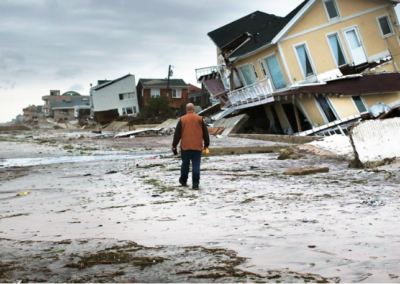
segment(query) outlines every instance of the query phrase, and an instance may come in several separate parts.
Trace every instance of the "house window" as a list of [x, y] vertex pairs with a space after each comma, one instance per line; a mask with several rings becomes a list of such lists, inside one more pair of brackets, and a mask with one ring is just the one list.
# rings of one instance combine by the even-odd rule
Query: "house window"
[[255, 77], [255, 71], [254, 67], [251, 67], [250, 64], [248, 64], [238, 68], [246, 85], [250, 85], [254, 84], [257, 77]]
[[134, 107], [130, 107], [124, 108], [122, 109], [123, 113], [124, 114], [128, 115], [132, 115], [137, 113], [136, 108], [136, 106], [132, 106]]
[[268, 68], [271, 78], [273, 84], [275, 89], [281, 89], [287, 87], [286, 82], [278, 59], [276, 55], [274, 55], [265, 59], [265, 62]]
[[389, 16], [388, 15], [384, 15], [386, 16], [378, 17], [377, 19], [381, 32], [383, 38], [390, 36], [394, 34], [392, 25], [391, 25]]
[[306, 47], [306, 44], [302, 44], [300, 45], [295, 47], [300, 65], [305, 79], [315, 75], [314, 69], [313, 69], [308, 51]]
[[159, 97], [160, 95], [160, 89], [151, 89], [151, 98]]
[[334, 34], [328, 36], [329, 43], [337, 66], [341, 66], [346, 64], [346, 58], [345, 60], [343, 49], [338, 37], [338, 34]]
[[182, 98], [182, 89], [173, 89], [172, 92], [172, 98]]
[[361, 97], [359, 96], [353, 96], [352, 99], [357, 108], [357, 110], [360, 112], [358, 113], [363, 113], [367, 112], [367, 109]]
[[325, 116], [329, 122], [332, 122], [338, 119], [338, 117], [333, 109], [332, 105], [330, 103], [326, 98], [322, 96], [316, 95], [316, 99], [323, 112], [325, 115]]
[[335, 0], [329, 0], [324, 2], [325, 9], [328, 16], [329, 20], [337, 19], [340, 17], [338, 8]]
[[134, 99], [135, 97], [135, 93], [133, 92], [129, 93], [127, 93], [119, 94], [119, 99], [122, 100]]

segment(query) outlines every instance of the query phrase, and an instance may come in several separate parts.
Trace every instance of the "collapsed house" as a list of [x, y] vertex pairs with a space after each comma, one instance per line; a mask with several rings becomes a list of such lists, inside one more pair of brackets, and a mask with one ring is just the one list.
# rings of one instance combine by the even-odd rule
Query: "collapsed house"
[[370, 109], [380, 103], [397, 109], [400, 105], [400, 77], [398, 67], [400, 63], [399, 24], [394, 7], [400, 1], [388, 0], [377, 1], [367, 0], [305, 0], [285, 17], [281, 17], [257, 11], [222, 27], [207, 33], [217, 47], [218, 65], [196, 69], [197, 82], [204, 84], [211, 96], [220, 100], [222, 109], [211, 118], [215, 120], [238, 113], [244, 113], [263, 121], [262, 125], [268, 133], [278, 133], [292, 135], [327, 135], [333, 133], [345, 133], [352, 124], [370, 116]]
[[98, 80], [98, 85], [91, 87], [90, 91], [92, 114], [95, 118], [95, 120], [101, 123], [108, 123], [119, 117], [121, 115], [136, 115], [139, 111], [139, 104], [136, 89], [136, 83], [134, 75], [129, 74], [114, 80]]

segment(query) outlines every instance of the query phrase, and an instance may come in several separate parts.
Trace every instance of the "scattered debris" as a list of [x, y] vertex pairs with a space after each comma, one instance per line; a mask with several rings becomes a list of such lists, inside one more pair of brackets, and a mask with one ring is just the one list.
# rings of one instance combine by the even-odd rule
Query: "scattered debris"
[[284, 174], [289, 175], [308, 175], [318, 173], [325, 173], [329, 172], [329, 168], [327, 167], [319, 168], [315, 168], [311, 167], [309, 168], [291, 169], [286, 170], [284, 173]]
[[383, 165], [388, 165], [392, 163], [397, 159], [400, 159], [400, 143], [398, 143], [398, 133], [400, 133], [400, 117], [383, 120], [370, 120], [359, 123], [352, 128], [350, 132], [350, 139], [354, 152], [355, 159], [349, 164], [349, 167], [356, 168], [374, 168]]
[[16, 195], [18, 196], [24, 196], [30, 193], [30, 190], [27, 190], [20, 193]]
[[293, 147], [290, 147], [280, 150], [280, 154], [279, 155], [278, 160], [284, 160], [291, 159], [295, 160], [299, 159], [303, 159], [307, 158], [303, 155], [298, 154]]
[[318, 221], [316, 220], [305, 218], [304, 218], [300, 220], [301, 222], [306, 223], [318, 223]]

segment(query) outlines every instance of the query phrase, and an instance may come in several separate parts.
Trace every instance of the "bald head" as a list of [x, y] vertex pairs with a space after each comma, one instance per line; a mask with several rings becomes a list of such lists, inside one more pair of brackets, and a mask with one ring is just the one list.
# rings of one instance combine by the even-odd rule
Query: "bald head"
[[186, 106], [186, 111], [189, 112], [194, 112], [194, 105], [192, 103], [188, 103]]

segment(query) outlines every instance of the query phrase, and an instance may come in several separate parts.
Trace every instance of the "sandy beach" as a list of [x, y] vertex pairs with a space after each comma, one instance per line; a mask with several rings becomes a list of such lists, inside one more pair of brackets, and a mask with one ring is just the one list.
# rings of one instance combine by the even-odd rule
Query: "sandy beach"
[[[335, 155], [318, 155], [310, 151], [300, 150], [306, 158], [297, 160], [277, 160], [278, 153], [202, 157], [200, 191], [194, 191], [178, 184], [180, 160], [169, 154], [172, 137], [168, 136], [114, 139], [110, 137], [98, 139], [88, 132], [69, 133], [47, 132], [0, 134], [0, 212], [1, 282], [12, 282], [23, 279], [52, 282], [185, 282], [319, 282], [399, 282], [400, 263], [398, 252], [400, 233], [396, 226], [400, 205], [399, 199], [400, 169], [398, 164], [389, 169], [361, 170], [348, 168], [349, 160]], [[235, 138], [212, 138], [211, 147], [277, 145], [271, 142]], [[284, 175], [285, 169], [311, 167], [329, 167], [329, 172], [303, 176]], [[84, 258], [89, 254], [100, 256], [107, 252], [119, 261], [110, 261], [107, 257], [85, 266]], [[16, 196], [28, 190], [26, 195]]]

